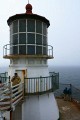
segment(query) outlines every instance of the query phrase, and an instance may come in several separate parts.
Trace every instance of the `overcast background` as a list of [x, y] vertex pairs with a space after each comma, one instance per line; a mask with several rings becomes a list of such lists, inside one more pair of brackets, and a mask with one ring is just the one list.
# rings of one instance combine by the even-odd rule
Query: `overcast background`
[[[53, 46], [54, 50], [53, 52], [54, 54], [54, 59], [50, 60], [49, 61], [49, 65], [62, 66], [80, 66], [80, 0], [30, 0], [31, 5], [32, 3], [33, 9], [33, 13], [38, 14], [44, 16], [49, 20], [50, 20], [50, 26], [48, 30], [48, 44]], [[14, 14], [24, 13], [26, 4], [28, 3], [27, 0], [6, 0], [8, 1], [3, 0], [1, 1], [0, 2], [0, 64], [1, 68], [3, 66], [9, 65], [9, 60], [3, 59], [3, 46], [9, 43], [9, 28], [7, 24], [7, 19], [11, 16], [16, 15]]]

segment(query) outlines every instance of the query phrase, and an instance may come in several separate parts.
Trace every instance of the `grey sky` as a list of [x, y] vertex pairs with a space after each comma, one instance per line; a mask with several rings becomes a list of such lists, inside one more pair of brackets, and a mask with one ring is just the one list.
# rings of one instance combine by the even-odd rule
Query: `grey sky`
[[[44, 16], [48, 19], [50, 20], [50, 26], [48, 30], [48, 44], [53, 46], [54, 48], [54, 52], [53, 50], [54, 55], [54, 59], [50, 60], [49, 61], [49, 66], [50, 64], [57, 65], [76, 65], [80, 66], [80, 0], [30, 0], [31, 5], [32, 3], [33, 9], [33, 13], [35, 13]], [[9, 65], [9, 60], [3, 59], [3, 47], [4, 45], [9, 43], [9, 28], [7, 24], [7, 19], [11, 16], [20, 13], [24, 13], [25, 11], [25, 5], [27, 4], [27, 0], [6, 0], [8, 1], [2, 0], [0, 3], [0, 66]]]

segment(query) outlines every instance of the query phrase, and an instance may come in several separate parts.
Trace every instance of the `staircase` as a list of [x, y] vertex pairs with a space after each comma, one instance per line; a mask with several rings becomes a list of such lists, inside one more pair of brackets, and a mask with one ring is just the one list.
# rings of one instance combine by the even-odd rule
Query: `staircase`
[[21, 83], [14, 86], [11, 86], [11, 82], [9, 80], [9, 83], [4, 83], [2, 87], [0, 89], [0, 111], [9, 111], [15, 107], [13, 106], [16, 106], [24, 97], [24, 83]]

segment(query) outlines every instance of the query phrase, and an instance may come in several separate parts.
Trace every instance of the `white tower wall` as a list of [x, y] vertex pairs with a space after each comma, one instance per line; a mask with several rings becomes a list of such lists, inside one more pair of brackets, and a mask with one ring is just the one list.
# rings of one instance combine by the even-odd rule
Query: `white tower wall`
[[58, 107], [56, 101], [54, 97], [54, 95], [55, 94], [51, 93], [49, 95], [47, 94], [38, 96], [40, 97], [36, 96], [29, 96], [29, 98], [26, 98], [23, 104], [22, 109], [22, 120], [58, 120], [59, 118], [59, 113], [58, 115], [59, 112]]
[[23, 75], [21, 75], [23, 70], [25, 71], [24, 77], [29, 77], [27, 78], [36, 77], [44, 77], [49, 76], [49, 72], [47, 62], [47, 60], [43, 59], [44, 60], [40, 59], [41, 60], [37, 59], [28, 59], [25, 58], [21, 59], [17, 59], [13, 60], [15, 59], [11, 60], [11, 61], [8, 72], [8, 76], [12, 77], [16, 71], [22, 79], [22, 77], [21, 76]]
[[[51, 81], [48, 80], [44, 83], [43, 79], [41, 82], [41, 80], [37, 81], [36, 80], [37, 83], [34, 82], [36, 81], [32, 80], [33, 88], [33, 89], [30, 87], [31, 88], [26, 88], [29, 87], [27, 85], [31, 86], [29, 82], [28, 84], [29, 81], [26, 80], [24, 81], [24, 77], [27, 78], [31, 78], [44, 77], [48, 77], [49, 76], [49, 72], [47, 63], [40, 59], [41, 60], [37, 59], [38, 60], [34, 59], [15, 59], [17, 60], [12, 60], [12, 61], [9, 68], [8, 75], [12, 78], [13, 77], [15, 72], [17, 72], [20, 77], [22, 82], [26, 82], [24, 83], [26, 84], [25, 87], [25, 92], [27, 90], [29, 93], [29, 89], [31, 90], [30, 91], [34, 92], [35, 90], [35, 89], [39, 89], [39, 91], [43, 91], [41, 90], [45, 91], [44, 90], [47, 86], [47, 90], [51, 88]], [[35, 84], [39, 84], [38, 85], [34, 88], [34, 84]]]

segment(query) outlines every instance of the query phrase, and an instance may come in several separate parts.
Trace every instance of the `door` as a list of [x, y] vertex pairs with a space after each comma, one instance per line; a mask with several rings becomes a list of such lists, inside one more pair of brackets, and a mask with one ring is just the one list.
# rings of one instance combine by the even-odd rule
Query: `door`
[[18, 73], [18, 75], [21, 79], [22, 82], [24, 82], [24, 77], [27, 76], [27, 70], [16, 70], [16, 73]]

